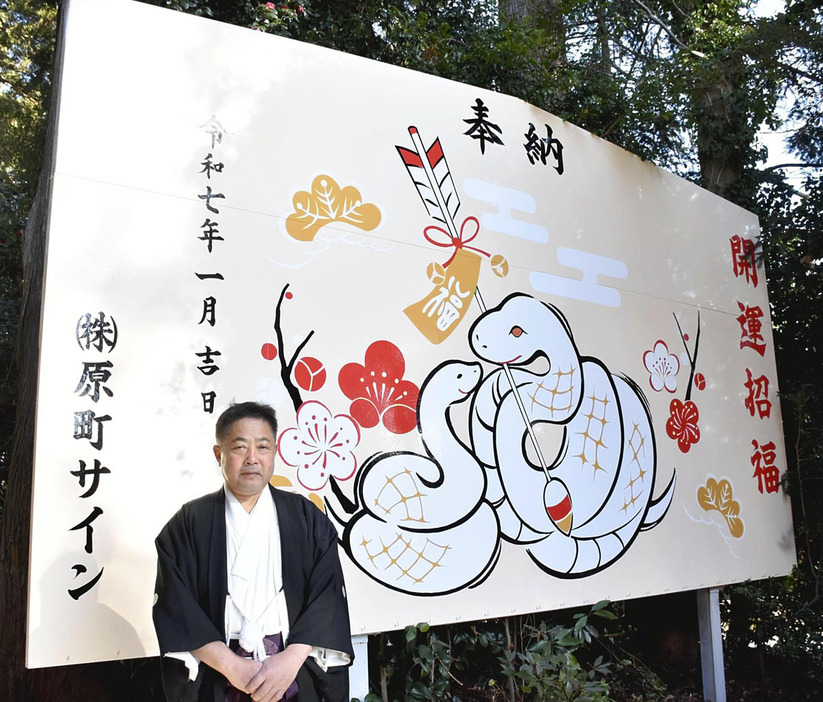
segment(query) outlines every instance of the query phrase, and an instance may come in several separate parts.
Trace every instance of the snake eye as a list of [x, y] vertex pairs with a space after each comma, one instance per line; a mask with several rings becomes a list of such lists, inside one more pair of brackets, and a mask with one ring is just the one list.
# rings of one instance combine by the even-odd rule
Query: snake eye
[[516, 338], [518, 338], [526, 332], [519, 326], [515, 326], [513, 327], [512, 327], [509, 333]]

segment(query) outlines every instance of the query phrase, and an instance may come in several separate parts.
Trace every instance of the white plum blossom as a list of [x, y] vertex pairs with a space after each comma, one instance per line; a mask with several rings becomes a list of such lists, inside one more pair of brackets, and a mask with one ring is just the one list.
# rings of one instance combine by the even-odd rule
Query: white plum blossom
[[647, 350], [643, 357], [644, 364], [650, 375], [650, 385], [657, 393], [664, 389], [671, 393], [675, 392], [677, 388], [677, 381], [676, 376], [680, 369], [681, 364], [676, 355], [670, 353], [665, 342], [658, 340], [652, 350]]
[[286, 429], [280, 436], [278, 444], [279, 455], [286, 464], [297, 468], [297, 479], [304, 488], [315, 491], [323, 489], [331, 476], [339, 480], [347, 480], [356, 472], [357, 461], [353, 451], [360, 441], [359, 427], [350, 416], [343, 414], [333, 415], [325, 405], [316, 401], [307, 401], [300, 406], [296, 419], [297, 427]]

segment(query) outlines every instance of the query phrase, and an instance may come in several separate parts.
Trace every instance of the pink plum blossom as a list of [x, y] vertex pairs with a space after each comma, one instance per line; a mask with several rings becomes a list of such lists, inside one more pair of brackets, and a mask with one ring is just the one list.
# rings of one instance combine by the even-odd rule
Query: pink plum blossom
[[670, 354], [666, 343], [659, 339], [652, 350], [647, 350], [643, 357], [644, 364], [650, 375], [650, 385], [657, 393], [664, 389], [671, 393], [675, 392], [677, 388], [677, 381], [676, 376], [680, 369], [680, 362], [675, 354]]
[[340, 414], [333, 416], [326, 406], [316, 401], [303, 402], [298, 411], [296, 419], [297, 427], [287, 429], [279, 436], [278, 451], [281, 458], [287, 465], [297, 468], [297, 479], [304, 488], [315, 491], [322, 489], [332, 476], [339, 480], [347, 480], [356, 472], [357, 462], [353, 450], [359, 444], [360, 434], [357, 423], [348, 415]]

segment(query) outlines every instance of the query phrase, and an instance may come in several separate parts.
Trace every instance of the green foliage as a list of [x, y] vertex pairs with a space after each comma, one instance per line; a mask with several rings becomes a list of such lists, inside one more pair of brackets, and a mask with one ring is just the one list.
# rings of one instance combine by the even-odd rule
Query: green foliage
[[431, 627], [425, 623], [406, 627], [403, 631], [381, 634], [377, 660], [381, 685], [381, 699], [414, 702], [421, 700], [438, 700], [459, 699], [461, 691], [476, 687], [485, 688], [488, 675], [498, 667], [497, 660], [503, 650], [504, 640], [501, 623], [492, 621], [466, 625], [455, 625], [448, 627]]
[[[471, 699], [504, 700], [510, 702], [550, 700], [601, 701], [612, 699], [663, 700], [667, 692], [658, 678], [641, 663], [620, 647], [618, 641], [623, 635], [623, 621], [604, 600], [585, 610], [557, 612], [539, 621], [529, 616], [437, 627], [422, 624], [375, 637], [380, 643], [371, 680], [379, 681], [365, 702], [417, 702], [421, 700], [454, 700]], [[611, 686], [624, 697], [610, 695]]]
[[757, 678], [770, 671], [779, 660], [782, 673], [778, 682], [798, 694], [819, 690], [823, 682], [823, 611], [810, 600], [805, 576], [797, 569], [787, 578], [738, 585], [727, 589], [721, 604], [724, 617], [728, 624], [725, 639], [730, 676], [745, 679]]
[[303, 5], [292, 0], [288, 2], [281, 2], [277, 4], [269, 2], [260, 5], [256, 10], [254, 19], [252, 23], [252, 29], [289, 37], [298, 32], [297, 23], [309, 17]]
[[14, 3], [0, 0], [0, 122], [4, 126], [0, 130], [0, 507], [4, 501], [17, 397], [16, 343], [23, 275], [22, 266], [22, 232], [35, 192], [43, 151], [47, 118], [46, 106], [49, 89], [49, 72], [52, 60], [57, 3], [43, 0], [18, 0]]
[[591, 615], [614, 619], [615, 615], [606, 608], [607, 602], [599, 602], [592, 607], [590, 613], [576, 613], [573, 626], [549, 625], [544, 621], [535, 626], [528, 625], [523, 628], [524, 646], [523, 651], [507, 650], [501, 662], [504, 675], [514, 680], [521, 691], [536, 701], [581, 702], [597, 702], [609, 700], [609, 685], [604, 681], [611, 665], [598, 655], [589, 667], [581, 664], [579, 657], [580, 648], [598, 638], [598, 632], [590, 620]]
[[819, 3], [808, 0], [789, 1], [781, 27], [787, 39], [780, 47], [778, 61], [783, 72], [790, 105], [789, 119], [795, 128], [788, 139], [789, 146], [808, 163], [816, 163], [819, 170], [823, 161], [823, 112], [819, 109], [823, 98], [823, 16]]
[[763, 258], [768, 279], [787, 458], [782, 484], [792, 500], [798, 566], [789, 577], [726, 588], [723, 615], [728, 624], [726, 640], [730, 671], [739, 678], [778, 677], [775, 682], [795, 694], [815, 698], [823, 681], [823, 600], [823, 519], [823, 370], [819, 358], [821, 331], [823, 327], [823, 177], [823, 133], [820, 106], [823, 99], [823, 18], [817, 2], [787, 2], [787, 12], [770, 25], [761, 25], [763, 44], [773, 47], [772, 65], [781, 82], [780, 96], [788, 110], [785, 122], [792, 130], [788, 143], [797, 158], [789, 165], [761, 172], [755, 207], [761, 221]]
[[143, 0], [150, 4], [156, 5], [198, 16], [204, 16], [228, 23], [243, 26], [248, 26], [252, 15], [254, 3], [232, 0]]

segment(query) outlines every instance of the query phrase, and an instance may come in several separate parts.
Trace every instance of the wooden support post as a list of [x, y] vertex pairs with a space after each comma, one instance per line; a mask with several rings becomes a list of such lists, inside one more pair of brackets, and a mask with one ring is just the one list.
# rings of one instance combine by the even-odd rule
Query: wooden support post
[[352, 636], [352, 642], [355, 655], [355, 659], [353, 664], [350, 669], [350, 698], [356, 698], [360, 700], [364, 700], [369, 691], [368, 670], [368, 635]]
[[703, 695], [706, 702], [726, 702], [725, 678], [721, 632], [718, 588], [696, 590], [698, 610], [699, 636], [700, 642]]

